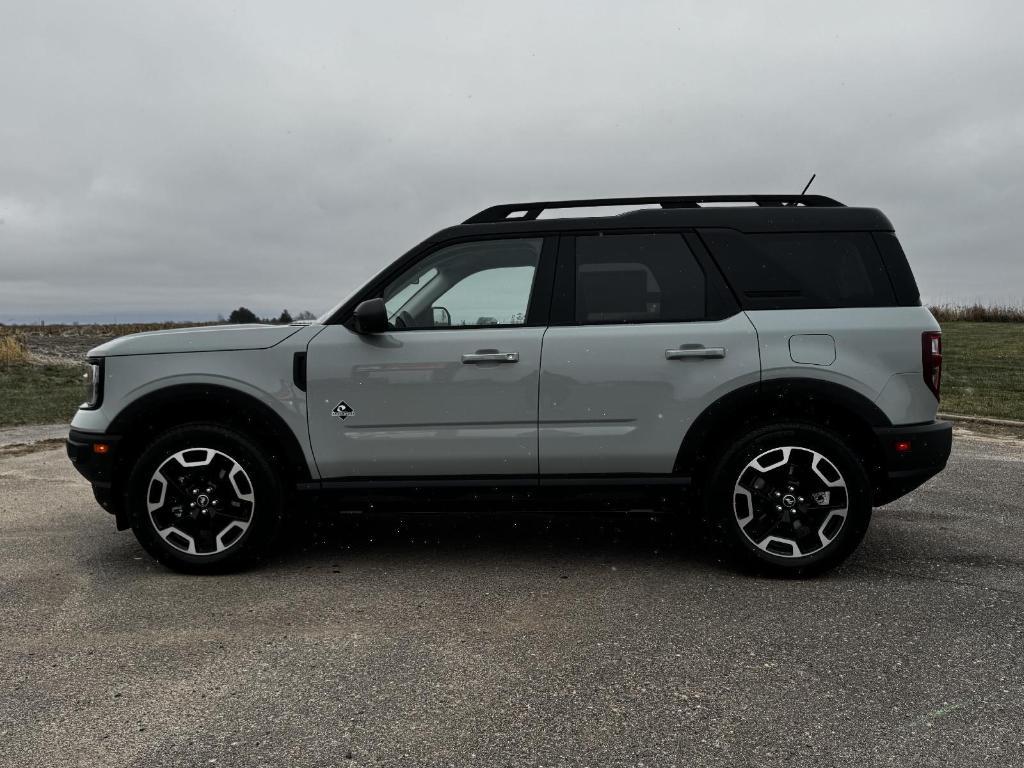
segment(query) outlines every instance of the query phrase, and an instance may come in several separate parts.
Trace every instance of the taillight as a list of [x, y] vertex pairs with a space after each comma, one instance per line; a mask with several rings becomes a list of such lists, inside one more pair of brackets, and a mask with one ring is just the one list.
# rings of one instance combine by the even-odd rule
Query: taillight
[[940, 331], [930, 331], [922, 333], [922, 360], [924, 381], [938, 400], [940, 396], [942, 363], [942, 344]]

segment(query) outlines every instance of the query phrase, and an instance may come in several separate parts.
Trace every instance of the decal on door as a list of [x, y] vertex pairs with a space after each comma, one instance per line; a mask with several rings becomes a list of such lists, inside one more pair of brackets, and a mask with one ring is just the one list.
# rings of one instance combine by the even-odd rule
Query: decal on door
[[345, 401], [341, 401], [332, 409], [332, 414], [343, 420], [347, 419], [354, 411]]

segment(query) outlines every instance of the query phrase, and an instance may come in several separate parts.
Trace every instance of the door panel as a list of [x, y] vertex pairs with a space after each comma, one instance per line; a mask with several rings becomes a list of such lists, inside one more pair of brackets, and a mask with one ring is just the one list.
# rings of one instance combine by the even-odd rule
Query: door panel
[[[359, 335], [340, 325], [331, 325], [310, 342], [308, 353], [309, 437], [323, 478], [464, 475], [533, 475], [537, 473], [537, 403], [542, 327], [503, 327], [407, 331], [376, 335]], [[463, 360], [463, 355], [489, 355], [497, 353], [518, 354], [518, 361]], [[342, 401], [352, 410], [342, 418], [333, 411]]]
[[[742, 312], [724, 320], [678, 323], [657, 323], [630, 325], [594, 325], [551, 327], [545, 335], [540, 386], [539, 431], [540, 471], [542, 475], [601, 473], [670, 473], [684, 434], [704, 408], [731, 389], [759, 381], [759, 357], [755, 330]], [[666, 351], [707, 347], [707, 355], [674, 357]], [[723, 357], [716, 348], [724, 349]]]

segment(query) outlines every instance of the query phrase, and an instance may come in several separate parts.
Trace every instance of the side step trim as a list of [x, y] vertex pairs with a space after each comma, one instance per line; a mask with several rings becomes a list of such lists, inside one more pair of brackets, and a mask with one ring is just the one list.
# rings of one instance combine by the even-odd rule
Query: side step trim
[[620, 487], [669, 486], [685, 487], [691, 484], [691, 477], [668, 474], [612, 474], [592, 475], [583, 474], [579, 475], [519, 476], [456, 476], [387, 477], [375, 478], [365, 477], [335, 478], [297, 484], [297, 491], [337, 490], [382, 490], [408, 488], [481, 488], [564, 487], [587, 486], [591, 487], [614, 486]]

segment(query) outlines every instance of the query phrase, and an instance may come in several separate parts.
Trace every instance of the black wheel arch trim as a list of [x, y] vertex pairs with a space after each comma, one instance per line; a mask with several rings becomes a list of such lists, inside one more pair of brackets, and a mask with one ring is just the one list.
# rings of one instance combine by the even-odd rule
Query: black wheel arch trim
[[869, 430], [893, 426], [881, 409], [865, 396], [843, 385], [823, 380], [787, 377], [766, 380], [741, 387], [724, 395], [705, 408], [686, 432], [679, 449], [674, 466], [675, 473], [688, 475], [701, 465], [704, 451], [729, 433], [752, 421], [768, 421], [779, 418], [798, 418], [802, 415], [814, 417], [815, 409], [824, 407], [856, 420], [867, 434]]
[[[115, 417], [108, 428], [108, 432], [121, 435], [128, 441], [142, 433], [155, 432], [154, 421], [147, 414], [160, 413], [169, 406], [179, 409], [184, 407], [187, 418], [174, 420], [160, 419], [155, 422], [158, 427], [174, 426], [193, 421], [209, 421], [233, 428], [254, 439], [268, 438], [281, 451], [295, 482], [308, 481], [311, 477], [309, 463], [296, 435], [283, 418], [269, 405], [253, 395], [228, 386], [215, 384], [176, 384], [148, 393], [125, 406]], [[198, 402], [214, 410], [199, 409], [192, 418], [185, 404]]]

